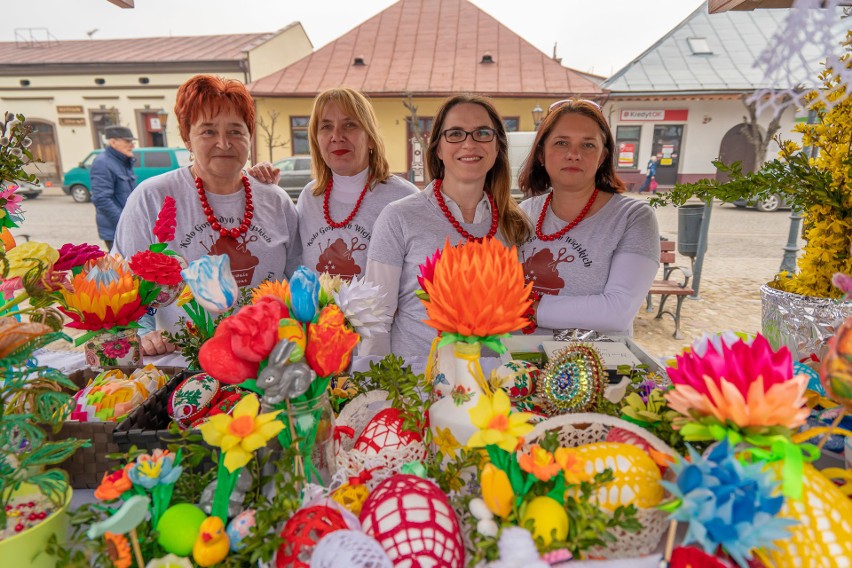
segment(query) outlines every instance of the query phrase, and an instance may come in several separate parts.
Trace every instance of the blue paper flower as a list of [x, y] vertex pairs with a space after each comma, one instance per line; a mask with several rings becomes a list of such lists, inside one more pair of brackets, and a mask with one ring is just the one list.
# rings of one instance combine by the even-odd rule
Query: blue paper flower
[[746, 567], [754, 549], [775, 548], [774, 541], [787, 538], [788, 528], [797, 521], [776, 517], [785, 502], [779, 491], [779, 483], [772, 478], [772, 472], [764, 470], [764, 464], [741, 464], [726, 441], [717, 445], [705, 459], [690, 447], [691, 464], [682, 460], [671, 466], [677, 477], [676, 483], [662, 481], [663, 486], [680, 500], [680, 505], [671, 515], [672, 519], [688, 523], [684, 544], [696, 542], [709, 554], [714, 554], [720, 545], [740, 567]]
[[305, 323], [311, 322], [315, 316], [318, 308], [320, 285], [317, 275], [305, 266], [300, 266], [293, 275], [289, 282], [291, 299], [291, 315], [300, 322]]
[[225, 312], [235, 304], [239, 294], [239, 289], [230, 269], [230, 261], [227, 255], [206, 255], [189, 263], [188, 267], [181, 271], [181, 275], [192, 291], [195, 301], [211, 314], [218, 314]]
[[175, 455], [157, 448], [151, 455], [141, 455], [128, 471], [127, 475], [133, 484], [140, 486], [150, 491], [158, 485], [167, 485], [174, 484], [182, 472], [182, 467], [174, 465]]

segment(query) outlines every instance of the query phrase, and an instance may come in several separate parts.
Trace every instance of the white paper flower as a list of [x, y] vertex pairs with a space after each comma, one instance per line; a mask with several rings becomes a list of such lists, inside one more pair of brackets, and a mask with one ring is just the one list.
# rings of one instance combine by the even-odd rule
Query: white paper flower
[[339, 290], [333, 294], [337, 305], [341, 310], [349, 324], [354, 328], [356, 332], [364, 338], [371, 338], [373, 334], [385, 331], [391, 319], [388, 307], [385, 301], [385, 295], [378, 286], [355, 278], [351, 282], [342, 284]]

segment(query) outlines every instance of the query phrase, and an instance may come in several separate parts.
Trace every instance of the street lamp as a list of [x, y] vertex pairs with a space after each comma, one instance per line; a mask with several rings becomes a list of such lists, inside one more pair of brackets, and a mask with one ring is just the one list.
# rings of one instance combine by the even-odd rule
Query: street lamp
[[534, 129], [537, 130], [541, 123], [543, 116], [543, 110], [538, 103], [531, 111], [534, 124]]

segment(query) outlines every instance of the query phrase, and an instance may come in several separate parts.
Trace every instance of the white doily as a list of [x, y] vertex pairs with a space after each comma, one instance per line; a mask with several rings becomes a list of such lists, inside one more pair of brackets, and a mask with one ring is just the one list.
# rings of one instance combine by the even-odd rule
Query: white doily
[[382, 481], [400, 471], [404, 464], [424, 459], [425, 449], [423, 445], [416, 443], [407, 445], [397, 449], [383, 449], [377, 454], [368, 454], [354, 449], [355, 442], [373, 417], [382, 410], [391, 406], [387, 399], [388, 393], [382, 390], [375, 390], [360, 395], [347, 404], [335, 421], [337, 427], [351, 427], [354, 431], [354, 436], [340, 435], [336, 450], [336, 463], [339, 471], [345, 471], [348, 476], [356, 476], [366, 470], [371, 470], [372, 477], [365, 484], [371, 492]]
[[[540, 423], [525, 437], [525, 450], [542, 439], [547, 431], [556, 430], [561, 447], [575, 447], [604, 441], [610, 429], [617, 427], [628, 431], [642, 438], [655, 450], [673, 457], [677, 456], [676, 452], [664, 442], [646, 430], [631, 423], [611, 416], [591, 413], [557, 415]], [[668, 528], [667, 513], [653, 508], [639, 508], [636, 518], [644, 527], [640, 532], [632, 533], [617, 529], [611, 531], [616, 538], [615, 542], [605, 547], [589, 549], [589, 556], [609, 559], [618, 558], [629, 558], [652, 553], [658, 546], [661, 538]]]
[[339, 530], [328, 534], [320, 540], [313, 551], [310, 564], [310, 568], [392, 568], [393, 564], [378, 542], [371, 537], [359, 531], [345, 530]]
[[754, 102], [758, 115], [768, 109], [774, 113], [789, 105], [791, 100], [800, 106], [807, 106], [803, 98], [808, 89], [803, 92], [799, 87], [804, 77], [809, 81], [814, 81], [818, 92], [817, 99], [826, 104], [826, 111], [831, 109], [835, 103], [828, 100], [827, 92], [821, 88], [816, 75], [823, 69], [823, 63], [840, 75], [840, 84], [852, 84], [852, 70], [839, 60], [847, 50], [842, 44], [839, 31], [848, 27], [848, 19], [841, 21], [840, 0], [796, 0], [789, 12], [784, 25], [778, 29], [753, 66], [765, 68], [765, 78], [771, 87], [758, 90], [748, 98], [748, 102]]

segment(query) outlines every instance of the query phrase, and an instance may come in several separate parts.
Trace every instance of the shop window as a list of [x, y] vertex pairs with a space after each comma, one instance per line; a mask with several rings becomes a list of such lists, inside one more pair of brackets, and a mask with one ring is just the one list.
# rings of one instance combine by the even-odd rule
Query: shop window
[[291, 116], [290, 121], [291, 135], [292, 151], [294, 155], [299, 154], [310, 154], [309, 143], [308, 126], [309, 120], [309, 116]]
[[638, 169], [639, 152], [640, 148], [639, 144], [641, 132], [641, 126], [618, 126], [616, 133], [617, 169]]
[[519, 117], [504, 117], [503, 119], [504, 127], [506, 132], [515, 132], [519, 131]]

